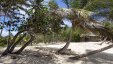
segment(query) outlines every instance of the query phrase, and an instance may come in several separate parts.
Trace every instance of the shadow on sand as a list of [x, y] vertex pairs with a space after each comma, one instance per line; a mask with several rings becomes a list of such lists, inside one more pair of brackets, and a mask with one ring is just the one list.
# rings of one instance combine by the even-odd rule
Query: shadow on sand
[[[86, 57], [79, 60], [78, 60], [71, 59], [75, 57], [76, 56], [70, 57], [69, 58], [67, 61], [70, 62], [77, 61], [81, 61], [82, 63], [80, 64], [113, 64], [113, 54], [109, 53], [108, 53], [103, 52], [99, 53]], [[86, 50], [88, 52], [92, 50]]]
[[[54, 60], [54, 56], [50, 54], [41, 52], [42, 51], [38, 52], [40, 51], [37, 51], [26, 50], [22, 52], [23, 53], [19, 55], [11, 54], [8, 55], [0, 58], [0, 63], [5, 64], [56, 64]], [[15, 57], [15, 58], [14, 59], [14, 57]]]

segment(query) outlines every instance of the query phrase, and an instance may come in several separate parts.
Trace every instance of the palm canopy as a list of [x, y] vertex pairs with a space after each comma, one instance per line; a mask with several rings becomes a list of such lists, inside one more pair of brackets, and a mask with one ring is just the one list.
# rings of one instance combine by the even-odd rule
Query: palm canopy
[[111, 29], [103, 26], [103, 25], [92, 18], [91, 19], [91, 15], [96, 14], [93, 12], [81, 9], [76, 9], [70, 8], [72, 9], [60, 9], [62, 10], [58, 9], [55, 13], [56, 13], [63, 18], [64, 17], [65, 17], [71, 20], [73, 28], [78, 27], [79, 27], [85, 30], [90, 31], [105, 38], [106, 37], [109, 39], [113, 39], [112, 35], [113, 37], [112, 30]]
[[111, 20], [113, 19], [112, 14], [113, 16], [113, 3], [112, 5], [113, 1], [113, 0], [62, 0], [67, 6], [67, 7], [71, 8], [82, 9], [95, 12], [98, 12], [97, 15], [105, 16], [107, 18]]
[[[72, 8], [71, 12], [74, 12], [68, 15], [72, 20], [72, 23], [73, 27], [80, 27], [86, 29], [84, 30], [88, 29], [86, 30], [91, 31], [94, 33], [97, 32], [95, 33], [104, 37], [107, 37], [112, 40], [112, 35], [111, 37], [112, 33], [112, 32], [110, 28], [107, 28], [105, 27], [95, 20], [91, 18], [91, 15], [94, 15], [104, 16], [108, 19], [111, 20], [113, 19], [112, 16], [113, 15], [112, 12], [113, 8], [112, 10], [113, 4], [112, 6], [113, 0], [61, 0], [68, 6], [70, 7], [68, 8]], [[96, 13], [92, 13], [91, 11], [92, 11]], [[90, 15], [90, 11], [91, 13]], [[79, 9], [81, 10], [78, 10]]]

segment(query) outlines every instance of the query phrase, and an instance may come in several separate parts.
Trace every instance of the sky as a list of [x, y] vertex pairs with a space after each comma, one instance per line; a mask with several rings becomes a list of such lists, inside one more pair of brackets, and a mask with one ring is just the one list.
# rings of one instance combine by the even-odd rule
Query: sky
[[55, 0], [59, 7], [62, 8], [67, 8], [65, 4], [64, 4], [62, 0]]
[[[55, 0], [55, 1], [58, 5], [60, 8], [67, 8], [65, 4], [64, 4], [62, 0]], [[46, 4], [50, 1], [52, 0], [44, 0], [44, 4]]]

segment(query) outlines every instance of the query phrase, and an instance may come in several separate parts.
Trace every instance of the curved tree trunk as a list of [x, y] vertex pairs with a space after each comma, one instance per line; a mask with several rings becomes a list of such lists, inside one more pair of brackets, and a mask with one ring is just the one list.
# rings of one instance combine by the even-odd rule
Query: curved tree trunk
[[9, 50], [10, 46], [8, 44], [7, 47], [5, 51], [0, 55], [3, 56], [4, 56], [8, 54], [9, 52]]
[[75, 60], [85, 57], [98, 53], [104, 51], [113, 47], [113, 44], [110, 45], [105, 47], [104, 47], [100, 49], [89, 52], [85, 54], [79, 55], [76, 56], [71, 58], [71, 59], [75, 59]]
[[7, 48], [6, 49], [2, 54], [1, 56], [7, 55], [9, 51], [11, 40], [11, 26], [9, 26], [9, 32], [8, 30], [9, 34], [7, 44]]
[[27, 30], [21, 30], [23, 31], [19, 31], [13, 38], [10, 45], [12, 45], [20, 34], [26, 31]]
[[18, 51], [14, 52], [14, 54], [20, 54], [25, 48], [26, 47], [33, 41], [35, 37], [33, 36], [35, 35], [30, 34], [31, 37], [29, 41], [22, 46]]
[[9, 53], [10, 47], [11, 47], [13, 43], [15, 43], [16, 38], [23, 32], [26, 30], [24, 30], [19, 32], [13, 37], [12, 41], [9, 42], [11, 43], [8, 43], [7, 47], [4, 52], [3, 52], [1, 56], [7, 55]]
[[67, 50], [68, 46], [69, 47], [71, 39], [72, 34], [72, 30], [71, 30], [68, 37], [66, 45], [64, 47], [57, 51], [59, 54], [65, 54]]

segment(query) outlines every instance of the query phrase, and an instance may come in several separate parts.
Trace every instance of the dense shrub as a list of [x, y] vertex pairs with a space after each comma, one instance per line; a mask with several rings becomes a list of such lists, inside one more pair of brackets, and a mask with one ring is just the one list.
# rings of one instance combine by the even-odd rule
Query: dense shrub
[[0, 37], [0, 47], [5, 47], [3, 46], [7, 45], [7, 41], [5, 37]]
[[75, 34], [72, 35], [72, 37], [71, 41], [74, 42], [80, 42], [80, 35], [75, 33]]

